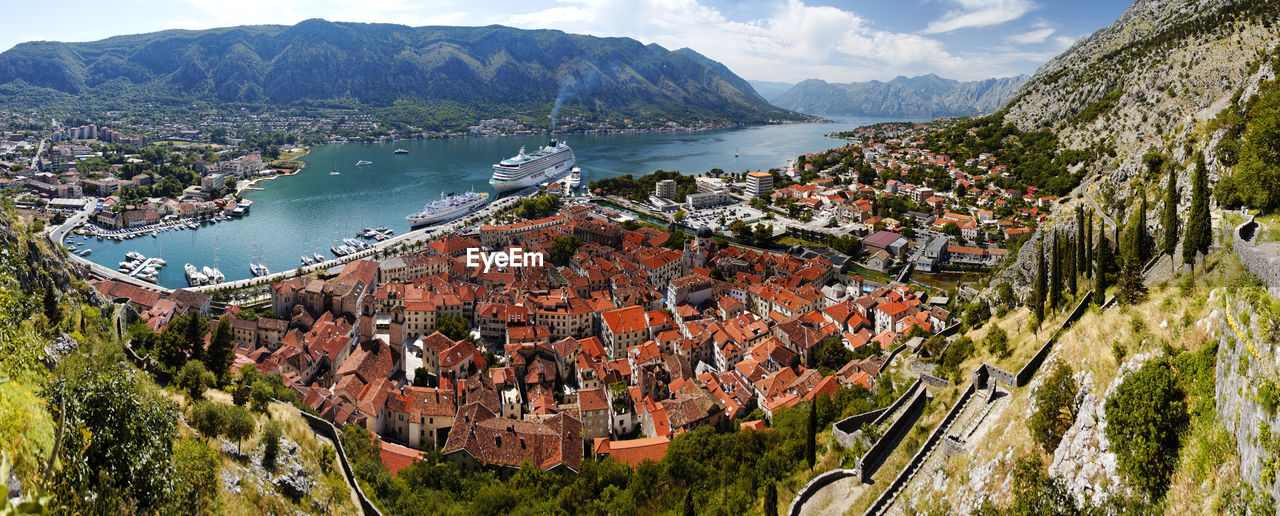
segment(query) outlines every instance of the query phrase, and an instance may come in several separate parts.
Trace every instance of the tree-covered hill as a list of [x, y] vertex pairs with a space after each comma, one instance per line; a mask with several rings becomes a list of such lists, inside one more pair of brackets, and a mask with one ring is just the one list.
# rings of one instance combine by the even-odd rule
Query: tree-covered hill
[[577, 112], [606, 111], [637, 114], [658, 113], [676, 118], [687, 117], [733, 122], [761, 122], [771, 119], [793, 119], [799, 116], [769, 105], [749, 84], [722, 65], [686, 48], [672, 51], [626, 38], [600, 38], [547, 30], [523, 30], [500, 26], [472, 27], [410, 27], [402, 25], [332, 22], [313, 18], [294, 25], [241, 26], [203, 30], [172, 30], [79, 43], [33, 42], [20, 44], [0, 55], [0, 83], [16, 98], [46, 98], [57, 93], [91, 97], [102, 91], [121, 91], [135, 101], [168, 102], [177, 99], [215, 100], [220, 102], [281, 104], [334, 101], [384, 107], [397, 102], [441, 102], [464, 107], [487, 106], [475, 115], [484, 116], [499, 106], [536, 110], [541, 121], [558, 104], [577, 107]]

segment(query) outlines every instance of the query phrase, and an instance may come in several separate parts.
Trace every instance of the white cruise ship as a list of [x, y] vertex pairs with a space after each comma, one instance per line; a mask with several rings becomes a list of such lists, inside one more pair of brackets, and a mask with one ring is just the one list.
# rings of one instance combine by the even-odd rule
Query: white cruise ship
[[553, 180], [571, 169], [576, 161], [573, 151], [565, 142], [553, 139], [549, 144], [530, 154], [526, 154], [523, 146], [517, 155], [493, 165], [494, 170], [490, 183], [499, 193], [521, 189]]
[[406, 217], [412, 226], [416, 227], [454, 219], [472, 212], [485, 204], [488, 198], [488, 193], [467, 192], [459, 195], [442, 196], [441, 200], [429, 202], [419, 211]]

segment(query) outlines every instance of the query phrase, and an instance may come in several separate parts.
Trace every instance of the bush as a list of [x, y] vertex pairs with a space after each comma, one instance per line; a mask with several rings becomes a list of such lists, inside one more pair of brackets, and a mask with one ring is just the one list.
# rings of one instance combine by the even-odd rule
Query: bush
[[271, 469], [275, 469], [279, 446], [279, 442], [283, 432], [279, 422], [273, 420], [264, 425], [261, 437], [261, 441], [263, 445], [263, 456], [262, 463], [264, 467]]
[[994, 326], [986, 335], [983, 340], [984, 347], [991, 353], [999, 358], [1007, 358], [1011, 353], [1008, 344], [1008, 335], [1001, 327], [992, 325]]
[[1120, 470], [1132, 485], [1140, 490], [1152, 500], [1159, 499], [1167, 487], [1171, 475], [1177, 464], [1177, 455], [1180, 444], [1180, 433], [1189, 421], [1183, 392], [1176, 382], [1167, 357], [1162, 357], [1151, 361], [1125, 379], [1107, 400], [1105, 406], [1108, 423], [1106, 430], [1107, 437], [1118, 457]]
[[1052, 453], [1057, 447], [1065, 433], [1074, 422], [1077, 412], [1075, 400], [1079, 387], [1073, 376], [1073, 370], [1067, 365], [1060, 361], [1037, 391], [1032, 415], [1028, 423], [1033, 440], [1048, 453]]
[[172, 502], [175, 507], [171, 507], [172, 513], [192, 513], [195, 508], [206, 514], [218, 514], [221, 503], [219, 496], [219, 476], [221, 465], [218, 452], [205, 442], [185, 436], [176, 443], [173, 456], [175, 485], [175, 496]]
[[207, 439], [215, 438], [223, 434], [226, 430], [228, 422], [228, 415], [224, 405], [207, 400], [199, 402], [192, 408], [190, 420], [190, 424], [203, 436]]
[[177, 377], [176, 382], [179, 387], [187, 391], [188, 395], [194, 400], [202, 400], [205, 389], [213, 385], [216, 381], [214, 374], [207, 369], [203, 362], [193, 360], [184, 364]]

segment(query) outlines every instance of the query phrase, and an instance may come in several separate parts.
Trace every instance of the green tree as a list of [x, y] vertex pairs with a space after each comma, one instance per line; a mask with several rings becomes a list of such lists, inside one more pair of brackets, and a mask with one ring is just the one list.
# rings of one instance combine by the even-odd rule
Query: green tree
[[250, 393], [251, 406], [254, 411], [261, 412], [265, 412], [268, 404], [275, 395], [275, 391], [266, 379], [261, 378], [253, 382]]
[[575, 236], [561, 236], [554, 238], [551, 246], [549, 250], [551, 262], [557, 265], [564, 266], [568, 265], [573, 255], [582, 245], [581, 240]]
[[673, 221], [679, 222], [685, 219], [687, 214], [682, 208], [676, 212], [673, 216]]
[[1063, 260], [1062, 251], [1061, 240], [1055, 233], [1049, 244], [1050, 250], [1050, 266], [1048, 286], [1049, 309], [1054, 312], [1061, 306], [1063, 281], [1062, 274], [1063, 270], [1062, 265]]
[[1046, 290], [1047, 286], [1046, 269], [1042, 243], [1037, 241], [1036, 252], [1036, 275], [1029, 301], [1030, 307], [1034, 320], [1037, 325], [1044, 321], [1044, 306], [1046, 299]]
[[1077, 292], [1077, 259], [1079, 255], [1078, 251], [1079, 247], [1074, 239], [1069, 239], [1064, 245], [1064, 275], [1067, 285], [1067, 291], [1073, 299]]
[[1075, 245], [1075, 257], [1073, 270], [1080, 274], [1084, 274], [1087, 268], [1086, 262], [1087, 258], [1086, 242], [1085, 231], [1086, 233], [1084, 211], [1082, 207], [1078, 205], [1075, 210], [1076, 226], [1076, 234], [1073, 241]]
[[448, 337], [456, 341], [469, 339], [471, 337], [470, 328], [465, 319], [460, 316], [448, 314], [443, 314], [437, 319], [436, 330]]
[[199, 361], [188, 361], [181, 369], [176, 379], [177, 385], [188, 393], [189, 397], [195, 400], [203, 399], [205, 390], [214, 385], [216, 379], [212, 372], [208, 371], [203, 363]]
[[206, 400], [198, 402], [192, 409], [190, 421], [192, 426], [203, 436], [207, 439], [217, 438], [225, 433], [228, 421], [228, 413], [222, 404]]
[[1211, 223], [1209, 211], [1207, 168], [1202, 154], [1197, 153], [1195, 169], [1192, 181], [1192, 195], [1191, 206], [1187, 216], [1183, 241], [1183, 262], [1190, 265], [1194, 273], [1194, 264], [1197, 253], [1207, 254], [1208, 249], [1212, 242]]
[[[54, 421], [65, 419], [66, 431], [61, 436], [58, 459], [62, 467], [55, 489], [56, 499], [72, 513], [156, 512], [165, 504], [170, 493], [173, 475], [172, 444], [177, 434], [178, 414], [176, 404], [166, 398], [142, 375], [128, 366], [122, 353], [116, 351], [108, 356], [70, 356], [59, 364], [43, 393]], [[85, 493], [97, 493], [98, 497], [86, 498]]]
[[1086, 277], [1093, 277], [1093, 267], [1095, 258], [1093, 242], [1093, 212], [1089, 211], [1086, 218], [1085, 235], [1085, 262], [1084, 273]]
[[1012, 506], [1008, 512], [1018, 515], [1055, 516], [1073, 516], [1081, 512], [1076, 508], [1070, 493], [1061, 479], [1052, 477], [1045, 473], [1045, 467], [1039, 455], [1032, 454], [1017, 460], [1012, 474], [1013, 500]]
[[1108, 421], [1106, 432], [1108, 440], [1117, 455], [1120, 470], [1131, 485], [1138, 488], [1152, 500], [1157, 500], [1162, 496], [1177, 465], [1180, 436], [1188, 421], [1183, 392], [1176, 382], [1174, 373], [1166, 356], [1148, 361], [1138, 370], [1125, 378], [1104, 404]]
[[234, 358], [234, 340], [229, 318], [224, 317], [219, 322], [211, 337], [208, 351], [204, 359], [206, 366], [216, 379], [221, 379], [226, 376]]
[[264, 425], [260, 439], [263, 446], [263, 457], [262, 462], [265, 468], [271, 469], [275, 468], [279, 449], [280, 439], [283, 433], [282, 428], [279, 422], [275, 420], [271, 420]]
[[191, 514], [221, 514], [221, 500], [219, 494], [221, 463], [218, 452], [208, 444], [201, 440], [185, 436], [175, 444], [173, 454], [175, 489], [172, 505], [169, 510], [174, 514], [184, 513]]
[[185, 348], [189, 353], [191, 358], [199, 360], [204, 357], [204, 336], [209, 332], [209, 325], [207, 320], [195, 313], [191, 313], [181, 317], [186, 319], [181, 326], [184, 330], [183, 337], [183, 343]]
[[991, 328], [983, 339], [983, 345], [987, 348], [989, 352], [999, 358], [1005, 358], [1009, 356], [1011, 351], [1008, 345], [1008, 336], [1006, 332], [998, 326], [993, 324]]
[[62, 317], [62, 309], [57, 299], [54, 288], [50, 287], [45, 290], [42, 302], [44, 315], [46, 316], [50, 330], [56, 329], [60, 325]]
[[771, 482], [766, 485], [763, 507], [765, 516], [777, 516], [778, 512], [777, 504], [778, 506], [776, 483]]
[[1162, 253], [1170, 255], [1171, 274], [1176, 266], [1174, 255], [1178, 242], [1179, 220], [1178, 211], [1179, 195], [1177, 188], [1177, 175], [1175, 171], [1169, 171], [1164, 200], [1164, 204], [1161, 217], [1162, 236], [1160, 249]]
[[957, 238], [961, 236], [961, 230], [955, 222], [948, 222], [941, 227], [941, 232], [947, 235], [949, 235]]
[[1106, 298], [1106, 291], [1109, 286], [1107, 270], [1111, 268], [1111, 252], [1108, 240], [1102, 232], [1100, 232], [1098, 242], [1098, 249], [1096, 253], [1096, 263], [1094, 269], [1094, 304], [1101, 306], [1105, 302]]
[[1053, 453], [1065, 433], [1074, 422], [1078, 410], [1075, 401], [1079, 388], [1074, 378], [1071, 367], [1058, 360], [1057, 364], [1036, 392], [1033, 412], [1028, 424], [1033, 440], [1047, 453]]
[[256, 422], [254, 417], [248, 409], [240, 406], [231, 406], [226, 408], [227, 421], [225, 434], [227, 438], [237, 443], [237, 449], [240, 449], [240, 445], [242, 441], [251, 437], [256, 427]]

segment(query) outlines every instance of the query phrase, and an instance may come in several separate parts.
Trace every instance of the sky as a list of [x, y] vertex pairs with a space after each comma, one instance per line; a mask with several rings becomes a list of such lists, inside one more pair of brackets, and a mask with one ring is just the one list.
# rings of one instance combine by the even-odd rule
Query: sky
[[1031, 73], [1082, 37], [1111, 24], [1128, 5], [1124, 0], [111, 0], [61, 0], [54, 5], [25, 1], [3, 8], [9, 20], [44, 20], [37, 23], [10, 23], [0, 34], [0, 50], [32, 40], [91, 41], [111, 36], [177, 28], [194, 29], [253, 24], [292, 24], [311, 17], [336, 21], [397, 23], [408, 25], [504, 25], [522, 28], [544, 28], [600, 36], [624, 36], [674, 49], [687, 47], [723, 63], [745, 79], [795, 83], [812, 77], [832, 82], [881, 80], [932, 73], [947, 78], [971, 80]]

